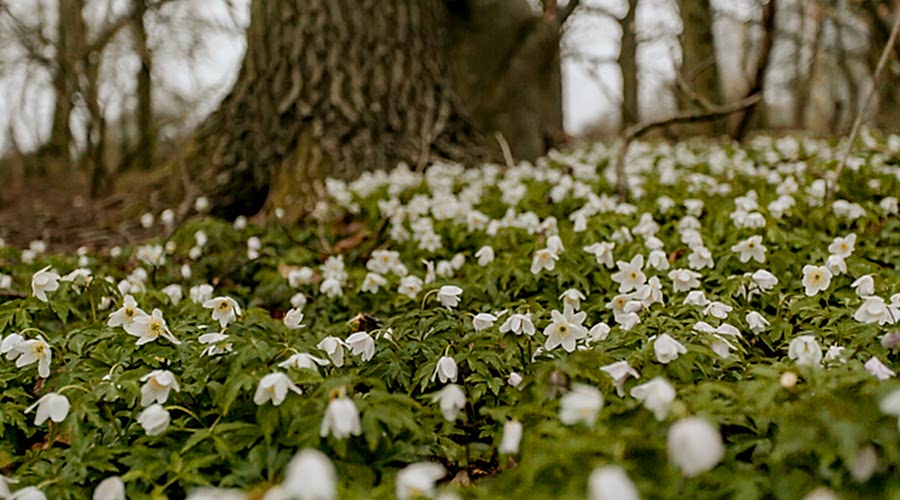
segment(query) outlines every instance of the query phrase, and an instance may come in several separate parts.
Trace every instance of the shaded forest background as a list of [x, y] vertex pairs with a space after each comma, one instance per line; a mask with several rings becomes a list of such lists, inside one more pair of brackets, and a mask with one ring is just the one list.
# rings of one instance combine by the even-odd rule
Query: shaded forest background
[[[659, 127], [658, 133], [668, 138], [702, 135], [742, 138], [752, 131], [806, 130], [819, 134], [847, 135], [857, 114], [869, 125], [895, 131], [900, 121], [900, 52], [893, 46], [869, 106], [862, 109], [881, 55], [900, 12], [898, 0], [606, 0], [460, 0], [447, 0], [452, 17], [465, 5], [464, 31], [448, 28], [453, 47], [451, 65], [457, 81], [455, 92], [488, 140], [507, 160], [531, 159], [549, 148], [564, 146], [574, 140], [616, 137], [635, 124], [682, 113], [708, 113], [757, 94], [763, 98], [719, 119], [696, 124]], [[50, 188], [59, 188], [61, 178], [78, 187], [82, 207], [97, 199], [108, 205], [121, 203], [122, 184], [145, 187], [148, 177], [172, 175], [154, 168], [171, 160], [234, 84], [251, 15], [248, 0], [0, 0], [0, 112], [3, 116], [0, 138], [1, 174], [9, 180], [3, 211], [19, 202], [26, 179], [45, 179]], [[502, 46], [498, 60], [507, 61], [505, 54], [533, 53], [535, 43], [553, 43], [553, 53], [521, 68], [503, 68], [516, 79], [536, 82], [527, 99], [547, 106], [528, 115], [508, 114], [517, 102], [505, 94], [481, 92], [478, 69], [464, 63], [483, 57], [485, 47]], [[596, 110], [592, 116], [565, 119], [564, 113], [578, 114], [582, 109]], [[551, 89], [561, 81], [565, 100]], [[523, 122], [541, 131], [523, 130]], [[458, 84], [470, 76], [475, 83]]]

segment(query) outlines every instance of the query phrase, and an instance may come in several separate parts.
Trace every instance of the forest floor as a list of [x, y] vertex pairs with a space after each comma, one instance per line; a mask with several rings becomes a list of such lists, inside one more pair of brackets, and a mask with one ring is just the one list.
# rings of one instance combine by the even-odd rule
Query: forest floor
[[79, 173], [40, 175], [23, 175], [19, 172], [1, 171], [0, 180], [0, 236], [7, 244], [22, 248], [28, 247], [29, 243], [36, 240], [42, 240], [54, 251], [62, 252], [71, 251], [83, 246], [93, 250], [117, 245], [134, 244], [154, 235], [159, 230], [147, 230], [140, 226], [134, 214], [151, 208], [151, 204], [141, 194], [150, 183], [150, 176], [132, 175], [122, 182], [110, 193], [94, 197], [89, 196], [88, 182]]
[[9, 244], [19, 247], [27, 247], [28, 243], [34, 240], [43, 240], [59, 249], [99, 243], [110, 243], [118, 239], [123, 243], [128, 240], [109, 227], [109, 210], [104, 207], [103, 200], [93, 200], [64, 183], [59, 183], [49, 179], [29, 178], [17, 186], [3, 190], [0, 203], [0, 236]]

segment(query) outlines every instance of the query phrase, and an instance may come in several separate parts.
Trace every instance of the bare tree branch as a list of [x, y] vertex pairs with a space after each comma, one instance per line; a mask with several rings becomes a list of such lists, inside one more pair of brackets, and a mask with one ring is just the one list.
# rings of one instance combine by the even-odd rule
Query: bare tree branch
[[669, 117], [643, 123], [637, 124], [627, 128], [624, 135], [625, 139], [629, 142], [641, 136], [654, 129], [671, 125], [682, 123], [693, 123], [719, 119], [757, 104], [762, 98], [761, 94], [755, 94], [737, 101], [719, 106], [713, 106], [705, 111], [696, 111], [679, 113]]
[[6, 15], [12, 22], [12, 28], [18, 41], [32, 59], [42, 65], [48, 68], [52, 68], [54, 64], [52, 59], [44, 55], [42, 51], [48, 47], [53, 46], [52, 42], [44, 36], [40, 29], [29, 26], [17, 17], [9, 7], [6, 2], [0, 2], [0, 12]]
[[556, 19], [559, 26], [563, 26], [568, 19], [580, 4], [582, 0], [569, 0], [566, 5], [558, 9], [556, 15]]
[[623, 201], [627, 198], [628, 188], [624, 168], [624, 162], [630, 144], [636, 139], [652, 130], [680, 123], [694, 123], [715, 120], [729, 115], [755, 105], [761, 100], [762, 95], [758, 93], [734, 102], [719, 106], [713, 106], [705, 111], [684, 112], [676, 114], [670, 117], [633, 125], [627, 128], [623, 135], [623, 141], [619, 149], [615, 165], [615, 169], [619, 199]]
[[599, 15], [615, 20], [620, 20], [620, 16], [616, 15], [611, 11], [603, 7], [594, 5], [583, 5], [580, 10], [587, 14], [594, 14]]
[[608, 64], [617, 64], [617, 59], [611, 56], [603, 57], [590, 54], [581, 51], [571, 50], [567, 50], [561, 54], [561, 58], [566, 59], [570, 59], [587, 65], [596, 66]]
[[621, 107], [622, 99], [616, 92], [605, 83], [602, 76], [596, 66], [592, 65], [583, 65], [584, 69], [589, 73], [593, 81], [607, 100], [618, 107]]
[[684, 75], [682, 75], [680, 71], [675, 71], [675, 82], [677, 91], [681, 93], [694, 103], [699, 106], [702, 111], [709, 112], [715, 105], [706, 98], [700, 95], [692, 89]]

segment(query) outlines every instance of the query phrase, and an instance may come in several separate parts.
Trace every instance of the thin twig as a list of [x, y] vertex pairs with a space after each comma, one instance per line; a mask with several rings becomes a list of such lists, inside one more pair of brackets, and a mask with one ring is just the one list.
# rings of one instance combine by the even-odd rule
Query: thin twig
[[512, 168], [515, 166], [514, 160], [508, 143], [502, 133], [499, 131], [495, 133], [495, 138], [499, 144], [501, 148], [507, 167]]
[[562, 27], [571, 15], [580, 4], [582, 0], [569, 0], [567, 4], [563, 7], [559, 7], [556, 13], [556, 19], [559, 26]]
[[616, 14], [609, 10], [603, 7], [595, 5], [583, 5], [580, 10], [586, 14], [594, 14], [616, 20], [621, 19]]
[[627, 128], [623, 135], [623, 140], [616, 159], [615, 168], [619, 201], [627, 200], [628, 188], [624, 164], [628, 149], [632, 141], [654, 129], [680, 123], [691, 123], [715, 120], [745, 109], [758, 103], [762, 96], [760, 92], [735, 102], [719, 106], [714, 106], [707, 110], [680, 113], [667, 118], [633, 125]]
[[679, 72], [679, 71], [675, 71], [675, 81], [677, 90], [686, 96], [689, 100], [698, 105], [702, 111], [707, 112], [714, 108], [715, 104], [711, 101], [695, 92], [689, 85], [685, 77]]
[[879, 78], [886, 64], [888, 58], [894, 47], [900, 27], [900, 15], [895, 20], [889, 37], [881, 55], [865, 99], [862, 105], [857, 110], [851, 133], [845, 150], [840, 162], [834, 172], [832, 182], [828, 183], [827, 198], [831, 199], [836, 191], [839, 184], [839, 179], [852, 151], [855, 142], [861, 126], [863, 116], [871, 101], [878, 83]]
[[629, 142], [643, 135], [653, 129], [679, 123], [690, 123], [706, 121], [718, 119], [741, 110], [758, 103], [761, 98], [761, 94], [754, 94], [738, 101], [719, 106], [715, 106], [706, 111], [697, 111], [681, 113], [665, 118], [649, 122], [633, 125], [627, 128], [625, 132], [625, 139]]

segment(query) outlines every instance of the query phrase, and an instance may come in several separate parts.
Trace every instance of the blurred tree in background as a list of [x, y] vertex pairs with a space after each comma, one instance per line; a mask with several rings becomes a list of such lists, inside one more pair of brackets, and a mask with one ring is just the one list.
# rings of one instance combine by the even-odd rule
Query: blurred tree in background
[[252, 1], [245, 57], [236, 83], [219, 108], [199, 128], [184, 158], [186, 168], [202, 177], [217, 213], [229, 217], [259, 211], [273, 185], [278, 206], [291, 206], [308, 197], [326, 175], [348, 178], [365, 171], [390, 167], [402, 161], [418, 169], [435, 160], [468, 162], [486, 160], [499, 132], [518, 158], [533, 159], [545, 152], [562, 135], [562, 121], [558, 21], [555, 15], [535, 14], [525, 0], [499, 2], [426, 0], [397, 0], [370, 2], [319, 0]]
[[[321, 187], [315, 181], [325, 174], [343, 176], [405, 162], [415, 169], [439, 159], [513, 161], [533, 158], [566, 141], [564, 110], [596, 109], [595, 126], [583, 122], [569, 133], [617, 135], [627, 126], [681, 112], [702, 112], [758, 93], [764, 98], [756, 107], [701, 125], [662, 127], [664, 135], [743, 135], [752, 130], [806, 129], [819, 134], [846, 134], [870, 86], [878, 59], [900, 10], [899, 0], [588, 0], [388, 0], [384, 1], [316, 0], [0, 0], [0, 144], [3, 174], [48, 176], [77, 173], [89, 194], [106, 196], [117, 182], [128, 184], [130, 172], [178, 185], [177, 196], [211, 192], [222, 215], [255, 212], [270, 194], [274, 204], [294, 204]], [[900, 52], [894, 46], [871, 107], [862, 111], [867, 123], [894, 131], [900, 124]], [[600, 93], [562, 85], [586, 73]]]

